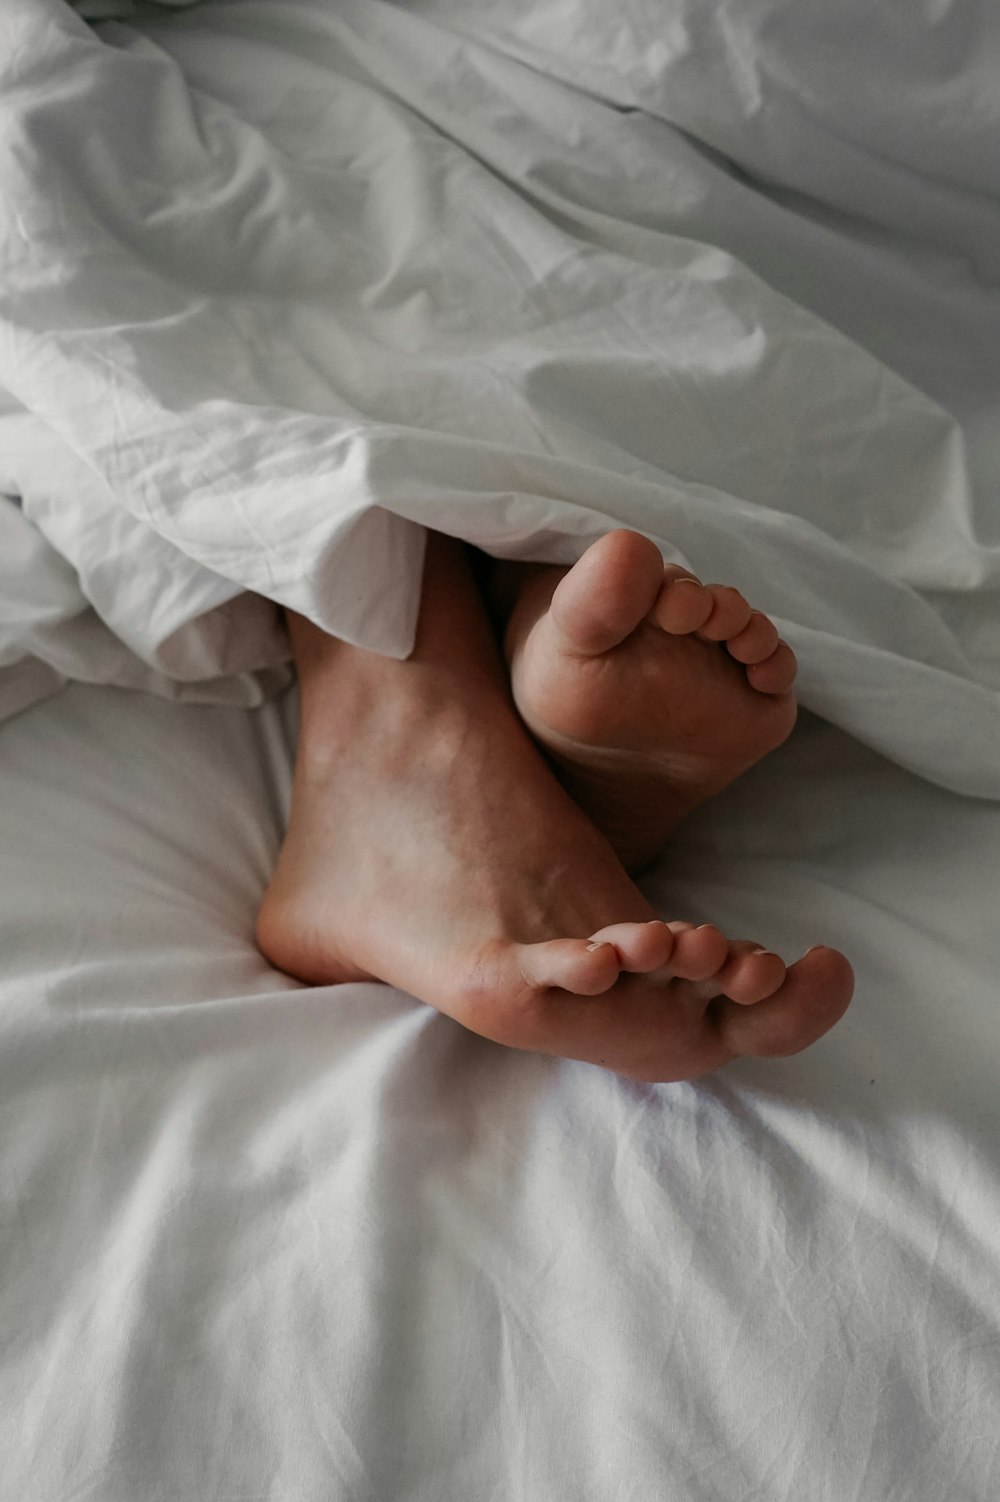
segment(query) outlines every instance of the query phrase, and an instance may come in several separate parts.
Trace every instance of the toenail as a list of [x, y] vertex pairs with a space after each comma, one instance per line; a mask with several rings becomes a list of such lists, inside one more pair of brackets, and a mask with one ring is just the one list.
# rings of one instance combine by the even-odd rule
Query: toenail
[[592, 941], [586, 945], [587, 952], [594, 952], [605, 947], [614, 947], [607, 941]]

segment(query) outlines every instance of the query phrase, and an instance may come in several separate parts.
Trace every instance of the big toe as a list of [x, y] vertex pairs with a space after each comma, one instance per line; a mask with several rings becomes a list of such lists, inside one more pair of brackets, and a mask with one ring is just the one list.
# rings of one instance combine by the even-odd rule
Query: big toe
[[754, 1005], [741, 1004], [727, 999], [717, 1001], [714, 1008], [722, 1038], [733, 1055], [780, 1057], [796, 1053], [806, 1048], [834, 1026], [847, 1009], [854, 991], [854, 973], [845, 956], [833, 949], [818, 946], [789, 968], [782, 983], [770, 996]]
[[552, 619], [569, 649], [587, 657], [606, 652], [630, 635], [650, 611], [662, 587], [664, 566], [661, 552], [651, 540], [635, 531], [615, 530], [594, 543], [560, 581], [553, 594], [550, 607]]

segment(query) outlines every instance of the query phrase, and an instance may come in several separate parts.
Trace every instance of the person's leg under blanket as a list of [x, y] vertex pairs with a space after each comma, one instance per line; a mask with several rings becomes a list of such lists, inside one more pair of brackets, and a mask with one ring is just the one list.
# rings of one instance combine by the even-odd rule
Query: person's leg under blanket
[[[395, 177], [375, 173], [365, 132], [358, 138], [356, 38], [320, 5], [301, 36], [322, 45], [316, 139], [328, 139], [327, 109], [341, 108], [343, 159], [305, 177], [259, 115], [260, 81], [253, 69], [248, 96], [227, 103], [187, 75], [205, 49], [194, 45], [183, 67], [169, 48], [183, 38], [112, 26], [104, 43], [61, 3], [15, 0], [3, 21], [17, 123], [0, 158], [8, 214], [0, 231], [0, 377], [25, 412], [51, 430], [70, 460], [57, 488], [83, 518], [71, 535], [45, 512], [87, 599], [101, 599], [105, 624], [151, 663], [184, 622], [159, 608], [179, 593], [193, 618], [243, 590], [289, 612], [306, 710], [291, 829], [259, 922], [263, 951], [289, 972], [321, 983], [363, 974], [395, 983], [502, 1041], [594, 1060], [643, 1078], [687, 1078], [742, 1052], [789, 1053], [818, 1037], [847, 1006], [852, 980], [844, 957], [821, 948], [794, 965], [716, 932], [659, 924], [628, 876], [659, 848], [682, 816], [783, 740], [794, 718], [792, 654], [736, 591], [708, 590], [662, 565], [669, 548], [687, 565], [681, 486], [628, 448], [630, 423], [594, 436], [584, 408], [562, 433], [507, 377], [511, 337], [531, 370], [587, 368], [604, 382], [607, 351], [670, 411], [678, 300], [650, 346], [646, 323], [669, 285], [737, 331], [689, 245], [671, 241], [659, 271], [614, 252], [581, 252], [539, 207], [514, 227], [571, 278], [538, 326], [531, 254], [526, 288], [488, 248], [507, 244], [509, 202], [485, 176], [486, 234], [462, 185], [478, 161], [393, 96], [399, 37], [373, 17], [376, 72], [363, 86], [366, 128], [406, 146], [421, 189], [400, 218]], [[369, 279], [384, 257], [436, 285], [443, 267], [423, 262], [419, 227], [444, 188], [457, 235], [442, 270], [470, 294], [467, 313], [441, 346], [433, 322], [396, 350]], [[715, 540], [710, 567], [728, 570], [731, 543], [757, 557], [765, 505], [701, 506]], [[493, 581], [511, 682], [463, 549], [443, 532], [503, 556], [576, 566], [499, 568]], [[277, 79], [300, 80], [299, 51], [269, 40], [260, 55]], [[122, 528], [139, 526], [145, 563], [122, 562]], [[711, 431], [726, 431], [725, 382], [712, 382]], [[797, 409], [793, 381], [775, 399], [784, 433]], [[223, 649], [200, 664], [204, 680], [234, 669]], [[790, 348], [787, 309], [760, 307]], [[51, 477], [33, 466], [24, 491], [46, 495]], [[417, 564], [431, 528], [426, 590]], [[71, 466], [90, 477], [77, 496]], [[595, 544], [580, 558], [571, 538]], [[242, 634], [218, 621], [219, 639]]]
[[[317, 984], [374, 977], [402, 987], [484, 1035], [511, 1046], [587, 1060], [637, 1079], [663, 1081], [693, 1077], [743, 1054], [783, 1055], [805, 1048], [838, 1020], [850, 1000], [853, 975], [843, 955], [819, 946], [791, 967], [753, 943], [728, 941], [714, 926], [659, 922], [604, 836], [560, 786], [515, 711], [487, 612], [461, 543], [433, 534], [429, 540], [420, 620], [413, 654], [403, 662], [338, 641], [301, 617], [289, 617], [302, 691], [302, 719], [289, 831], [257, 924], [261, 949], [279, 967]], [[599, 736], [643, 729], [648, 743], [639, 759], [611, 741], [601, 779], [588, 783], [590, 805], [611, 815], [634, 849], [647, 812], [655, 838], [700, 796], [693, 781], [674, 783], [673, 768], [689, 774], [701, 752], [721, 748], [700, 786], [704, 797], [763, 753], [762, 725], [780, 741], [795, 717], [788, 684], [795, 665], [764, 617], [756, 617], [734, 591], [709, 591], [670, 572], [643, 595], [634, 588], [652, 561], [644, 539], [620, 532], [597, 544], [558, 584], [534, 570], [514, 584], [510, 661], [522, 702], [570, 715], [575, 699], [586, 740], [561, 738], [562, 767], [600, 762]], [[674, 743], [634, 686], [656, 687], [657, 653], [642, 631], [662, 636], [661, 689], [685, 687], [676, 648], [690, 652], [691, 678], [703, 675], [704, 654], [716, 655], [725, 669], [710, 692], [677, 701], [680, 736]], [[752, 702], [739, 752], [733, 732], [734, 688]], [[575, 655], [598, 667], [598, 680], [589, 679]], [[660, 732], [660, 763], [649, 745]]]

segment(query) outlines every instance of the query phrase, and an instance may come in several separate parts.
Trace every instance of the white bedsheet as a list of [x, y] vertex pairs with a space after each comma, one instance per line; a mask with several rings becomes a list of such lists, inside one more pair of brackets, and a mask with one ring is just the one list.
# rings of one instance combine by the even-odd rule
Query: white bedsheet
[[[1000, 793], [998, 11], [969, 3], [565, 3], [561, 0], [221, 0], [90, 29], [59, 0], [4, 0], [0, 17], [0, 716], [0, 800], [0, 1494], [5, 1502], [494, 1502], [749, 1502], [991, 1502], [1000, 1492], [1000, 1373], [999, 814]], [[268, 968], [252, 945], [252, 919], [276, 850], [288, 788], [291, 705], [260, 702], [288, 677], [276, 604], [291, 604], [354, 641], [403, 654], [413, 632], [424, 524], [508, 555], [568, 560], [611, 524], [635, 525], [701, 573], [736, 581], [779, 619], [800, 656], [803, 700], [841, 729], [807, 717], [792, 742], [693, 822], [648, 886], [660, 912], [713, 920], [794, 954], [821, 932], [855, 961], [859, 995], [843, 1023], [799, 1059], [741, 1064], [699, 1084], [642, 1088], [587, 1066], [509, 1053], [381, 985], [303, 989]]]
[[147, 682], [207, 698], [225, 675], [230, 697], [252, 698], [255, 670], [274, 671], [286, 652], [270, 600], [300, 609], [345, 638], [404, 654], [413, 635], [424, 523], [506, 554], [568, 560], [615, 521], [640, 528], [698, 571], [737, 582], [781, 623], [800, 656], [803, 702], [905, 765], [966, 793], [1000, 795], [1000, 583], [997, 120], [983, 69], [1000, 66], [1000, 14], [965, 3], [902, 21], [858, 1], [842, 9], [865, 43], [862, 83], [824, 6], [761, 1], [738, 7], [683, 6], [668, 24], [642, 5], [482, 4], [227, 0], [91, 29], [59, 0], [9, 0], [0, 18], [0, 378], [10, 393], [5, 487], [29, 522], [76, 571], [83, 598], [135, 660], [125, 672], [87, 643], [54, 661], [48, 635], [15, 622], [0, 647], [11, 664], [33, 654], [65, 677]]
[[816, 914], [857, 964], [859, 994], [842, 1024], [797, 1059], [741, 1063], [697, 1084], [640, 1087], [592, 1067], [506, 1051], [399, 993], [373, 984], [304, 989], [267, 968], [252, 944], [252, 916], [275, 853], [289, 777], [289, 709], [187, 708], [116, 690], [75, 687], [0, 728], [0, 1142], [0, 1495], [8, 1502], [275, 1502], [599, 1502], [674, 1498], [689, 1502], [989, 1502], [998, 1495], [1000, 1118], [997, 1114], [1000, 808], [934, 789], [815, 721], [695, 822], [649, 885], [660, 910], [713, 918], [794, 952], [813, 940]]

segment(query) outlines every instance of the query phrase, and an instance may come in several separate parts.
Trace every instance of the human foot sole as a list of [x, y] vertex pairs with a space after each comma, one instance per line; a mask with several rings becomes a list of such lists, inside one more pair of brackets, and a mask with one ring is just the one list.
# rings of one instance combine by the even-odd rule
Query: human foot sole
[[515, 704], [526, 726], [550, 757], [569, 793], [606, 836], [630, 870], [641, 869], [660, 849], [681, 818], [786, 740], [795, 722], [795, 657], [770, 620], [730, 586], [706, 585], [685, 570], [664, 563], [657, 546], [638, 532], [614, 531], [591, 546], [574, 567], [524, 570], [506, 629], [505, 646]]

